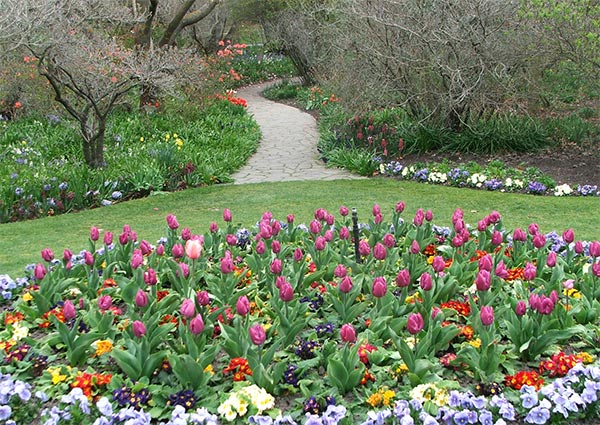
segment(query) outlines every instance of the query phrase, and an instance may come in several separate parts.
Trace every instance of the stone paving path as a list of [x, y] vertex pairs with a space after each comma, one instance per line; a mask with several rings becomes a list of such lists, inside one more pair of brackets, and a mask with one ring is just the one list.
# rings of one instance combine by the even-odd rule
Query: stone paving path
[[260, 94], [271, 82], [239, 89], [237, 96], [246, 99], [248, 103], [248, 111], [254, 118], [261, 128], [262, 138], [256, 153], [249, 160], [246, 165], [232, 175], [235, 184], [287, 181], [310, 180], [356, 179], [362, 177], [354, 175], [343, 169], [327, 168], [316, 149], [319, 136], [315, 119], [311, 115], [293, 107], [265, 99]]

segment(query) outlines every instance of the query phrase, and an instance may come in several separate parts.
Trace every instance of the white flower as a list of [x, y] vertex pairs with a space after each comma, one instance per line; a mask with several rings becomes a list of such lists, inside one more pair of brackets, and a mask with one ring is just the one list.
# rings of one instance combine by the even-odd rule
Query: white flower
[[26, 326], [21, 326], [19, 322], [18, 322], [13, 325], [13, 334], [12, 336], [15, 341], [18, 341], [28, 336], [29, 328], [25, 327]]
[[444, 183], [446, 182], [448, 177], [445, 173], [435, 172], [433, 172], [429, 174], [428, 180], [434, 183]]
[[554, 190], [554, 195], [557, 196], [563, 196], [570, 195], [573, 191], [573, 190], [568, 184], [564, 184], [562, 185], [556, 186]]

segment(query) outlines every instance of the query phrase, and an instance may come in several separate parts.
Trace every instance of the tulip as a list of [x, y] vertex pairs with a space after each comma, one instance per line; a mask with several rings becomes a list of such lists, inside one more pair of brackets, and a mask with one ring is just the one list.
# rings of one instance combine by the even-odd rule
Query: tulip
[[209, 294], [207, 291], [203, 290], [204, 291], [199, 291], [196, 296], [196, 299], [199, 305], [204, 306], [210, 304], [210, 299]]
[[190, 269], [189, 271], [189, 266], [185, 263], [179, 263], [179, 266], [182, 273], [183, 277], [187, 278], [189, 275]]
[[325, 220], [325, 222], [328, 226], [332, 226], [333, 225], [335, 221], [335, 217], [331, 214], [328, 214]]
[[226, 251], [225, 255], [220, 261], [220, 269], [223, 274], [228, 274], [233, 272], [234, 268], [233, 258], [232, 257], [230, 251]]
[[374, 280], [372, 287], [372, 292], [375, 297], [380, 298], [384, 296], [386, 294], [387, 290], [387, 285], [384, 277], [376, 277]]
[[192, 317], [196, 314], [195, 311], [195, 304], [193, 300], [189, 299], [185, 299], [182, 303], [180, 310], [181, 315], [187, 318], [191, 318]]
[[536, 223], [532, 223], [528, 226], [528, 230], [529, 232], [532, 236], [538, 234], [539, 232], [539, 227]]
[[158, 282], [157, 275], [154, 269], [150, 268], [148, 268], [144, 273], [144, 282], [148, 285], [156, 285]]
[[163, 256], [165, 252], [165, 248], [163, 244], [158, 244], [157, 248], [156, 246], [156, 251], [155, 251], [158, 256]]
[[181, 232], [181, 238], [186, 241], [190, 240], [192, 237], [192, 233], [190, 228], [186, 227]]
[[370, 254], [371, 250], [368, 241], [364, 240], [360, 240], [359, 245], [359, 254], [362, 256], [367, 256]]
[[418, 227], [422, 225], [425, 217], [424, 211], [420, 208], [417, 211], [413, 220], [413, 224]]
[[342, 278], [346, 276], [347, 274], [347, 270], [345, 266], [341, 264], [338, 264], [335, 269], [334, 272], [334, 276], [338, 278]]
[[436, 318], [438, 314], [442, 313], [442, 310], [439, 308], [434, 306], [432, 309], [431, 316], [432, 319], [434, 319]]
[[533, 236], [533, 244], [535, 248], [539, 249], [545, 246], [546, 242], [546, 240], [545, 236], [540, 233], [538, 233]]
[[174, 244], [172, 248], [172, 255], [175, 259], [183, 257], [184, 251], [184, 249], [182, 245], [178, 243], [176, 244]]
[[483, 232], [487, 229], [488, 225], [488, 222], [484, 219], [478, 221], [477, 228], [479, 232]]
[[314, 234], [318, 234], [321, 232], [322, 228], [322, 226], [320, 222], [316, 220], [312, 220], [309, 226], [309, 228], [310, 232]]
[[555, 266], [557, 261], [557, 256], [556, 252], [552, 251], [548, 254], [546, 261], [546, 265], [551, 268]]
[[570, 290], [574, 288], [574, 281], [573, 279], [569, 279], [563, 282], [563, 287], [568, 290]]
[[277, 240], [273, 240], [272, 243], [271, 248], [272, 252], [276, 254], [280, 252], [281, 248], [281, 245], [279, 241]]
[[435, 272], [438, 273], [444, 271], [445, 267], [445, 262], [442, 256], [434, 256], [432, 263], [432, 266]]
[[286, 218], [288, 225], [292, 225], [295, 219], [295, 218], [294, 214], [288, 214]]
[[280, 299], [284, 302], [289, 302], [293, 300], [294, 296], [294, 292], [292, 287], [288, 282], [284, 282], [280, 287], [279, 289], [279, 293]]
[[47, 262], [51, 262], [54, 258], [54, 254], [52, 250], [48, 248], [46, 248], [41, 251], [41, 255], [43, 259]]
[[384, 260], [387, 256], [387, 251], [385, 246], [379, 242], [377, 242], [374, 247], [373, 250], [373, 256], [378, 260]]
[[143, 256], [141, 252], [141, 251], [136, 249], [133, 254], [131, 259], [130, 264], [133, 269], [137, 269], [143, 262]]
[[489, 306], [485, 306], [481, 308], [480, 315], [480, 319], [483, 325], [486, 326], [490, 326], [494, 321], [494, 312], [493, 307]]
[[342, 217], [346, 217], [349, 213], [349, 209], [345, 206], [340, 206], [339, 211], [339, 212]]
[[552, 290], [549, 297], [555, 305], [557, 303], [559, 299], [558, 292], [556, 290]]
[[513, 233], [513, 240], [515, 241], [519, 241], [523, 242], [527, 240], [527, 235], [524, 230], [523, 230], [520, 228], [516, 228]]
[[264, 327], [260, 324], [255, 324], [249, 328], [249, 333], [252, 343], [258, 346], [262, 345], [265, 342], [266, 338], [266, 333]]
[[199, 258], [202, 251], [202, 244], [201, 240], [197, 239], [191, 239], [186, 242], [185, 247], [185, 252], [187, 257], [193, 260], [194, 260]]
[[400, 201], [396, 204], [395, 208], [395, 212], [398, 213], [402, 213], [404, 211], [405, 207], [405, 203], [401, 201]]
[[271, 262], [270, 269], [271, 273], [278, 275], [282, 272], [282, 262], [280, 259], [276, 258], [275, 258], [272, 263]]
[[464, 243], [464, 241], [461, 235], [457, 235], [453, 237], [451, 243], [452, 241], [452, 246], [456, 247], [457, 248], [463, 245]]
[[427, 210], [425, 214], [425, 219], [427, 222], [431, 222], [433, 219], [433, 212], [431, 210]]
[[173, 230], [176, 230], [179, 226], [179, 224], [176, 218], [173, 214], [168, 214], [166, 218], [167, 223], [169, 228]]
[[532, 310], [538, 310], [541, 304], [541, 299], [539, 295], [535, 294], [531, 294], [529, 298], [529, 305]]
[[273, 221], [272, 225], [271, 226], [271, 232], [272, 236], [276, 236], [281, 230], [281, 225], [279, 221]]
[[90, 239], [95, 242], [96, 241], [99, 239], [99, 230], [97, 227], [93, 226], [92, 226], [90, 230]]
[[379, 214], [374, 217], [374, 223], [377, 224], [381, 224], [383, 220], [383, 218], [382, 214]]
[[383, 243], [386, 247], [391, 249], [392, 248], [395, 246], [396, 240], [395, 242], [395, 237], [391, 234], [390, 233], [386, 233], [383, 238]]
[[489, 271], [485, 270], [480, 270], [477, 275], [476, 280], [475, 278], [475, 283], [477, 290], [482, 291], [488, 291], [491, 285], [491, 276]]
[[113, 233], [109, 231], [105, 232], [103, 239], [104, 244], [107, 245], [107, 246], [112, 244], [113, 240]]
[[259, 224], [259, 233], [262, 239], [270, 239], [272, 236], [272, 229], [269, 223], [264, 221]]
[[572, 228], [565, 230], [562, 235], [564, 242], [568, 244], [572, 243], [574, 240], [574, 232]]
[[76, 312], [74, 304], [69, 300], [68, 300], [64, 302], [63, 307], [63, 314], [65, 318], [65, 319], [70, 320], [74, 319], [76, 316]]
[[519, 317], [523, 316], [526, 312], [527, 308], [525, 301], [520, 300], [517, 304], [515, 308], [515, 312]]
[[303, 261], [304, 257], [304, 254], [301, 248], [296, 248], [293, 255], [294, 260], [297, 262]]
[[109, 309], [112, 305], [112, 300], [111, 296], [107, 295], [103, 295], [98, 298], [98, 302], [97, 303], [100, 310], [105, 311]]
[[350, 236], [350, 232], [348, 228], [344, 226], [340, 228], [339, 235], [340, 239], [345, 240], [349, 239]]
[[431, 290], [433, 287], [432, 276], [428, 273], [426, 272], [421, 275], [420, 280], [420, 286], [422, 290], [427, 291]]
[[130, 237], [129, 233], [126, 233], [124, 232], [119, 235], [119, 242], [121, 245], [125, 245], [129, 242], [130, 238]]
[[148, 303], [148, 297], [146, 292], [140, 289], [136, 294], [135, 299], [135, 305], [140, 308], [146, 307]]
[[356, 342], [356, 332], [354, 328], [351, 324], [343, 324], [340, 330], [340, 337], [342, 341], [351, 343]]
[[575, 253], [580, 254], [582, 254], [584, 250], [584, 247], [582, 241], [578, 240], [575, 244], [574, 249]]
[[600, 277], [600, 262], [597, 262], [592, 265], [592, 272], [594, 276], [599, 277]]
[[245, 316], [249, 313], [250, 309], [250, 303], [246, 295], [243, 296], [239, 297], [236, 303], [236, 312], [241, 316]]
[[491, 243], [496, 246], [500, 245], [503, 241], [503, 238], [502, 233], [501, 233], [498, 231], [494, 231], [492, 234]]
[[232, 212], [227, 208], [226, 207], [223, 211], [223, 220], [226, 222], [231, 222], [232, 220]]
[[269, 221], [273, 218], [273, 214], [269, 211], [267, 211], [262, 214], [261, 220], [265, 221]]
[[454, 212], [452, 218], [452, 223], [454, 224], [459, 221], [462, 221], [464, 218], [464, 212], [459, 208], [457, 208]]
[[497, 276], [503, 279], [506, 279], [509, 275], [508, 271], [503, 260], [500, 260], [496, 267], [495, 272], [496, 276]]
[[327, 217], [328, 213], [325, 209], [321, 208], [317, 208], [319, 209], [315, 210], [314, 216], [316, 220], [321, 221], [325, 221], [326, 217]]
[[411, 244], [410, 252], [413, 254], [418, 254], [420, 251], [420, 247], [418, 242], [416, 241], [418, 240], [413, 240], [413, 242]]
[[589, 246], [589, 253], [591, 257], [595, 258], [600, 257], [600, 241], [592, 241]]
[[408, 332], [412, 335], [416, 335], [417, 334], [422, 330], [423, 330], [424, 324], [424, 320], [421, 314], [422, 313], [413, 313], [408, 317], [407, 324], [407, 328]]
[[543, 296], [541, 299], [540, 304], [538, 308], [539, 313], [545, 315], [550, 315], [554, 309], [555, 305], [554, 301], [551, 298]]
[[209, 225], [209, 232], [212, 233], [217, 233], [219, 229], [218, 224], [215, 222], [211, 222]]
[[342, 293], [348, 293], [352, 290], [353, 284], [351, 279], [349, 276], [345, 276], [340, 283], [339, 288]]
[[63, 260], [68, 262], [69, 261], [71, 260], [73, 255], [71, 251], [69, 249], [65, 249], [63, 252]]
[[197, 335], [203, 332], [204, 328], [204, 322], [202, 316], [198, 313], [190, 322], [190, 330], [193, 335]]
[[84, 251], [83, 255], [84, 261], [85, 264], [89, 266], [93, 266], [94, 262], [94, 258], [93, 254], [87, 251]]
[[525, 267], [524, 270], [524, 279], [528, 281], [535, 279], [537, 272], [536, 268], [532, 263], [528, 262], [527, 262]]
[[465, 225], [463, 220], [459, 220], [454, 223], [454, 229], [456, 234], [458, 234], [462, 233], [465, 227]]
[[136, 337], [140, 338], [146, 334], [146, 328], [143, 322], [137, 320], [133, 322], [132, 326], [133, 332]]
[[324, 237], [320, 236], [318, 236], [315, 241], [315, 249], [318, 251], [323, 251], [325, 248], [327, 244], [327, 242]]
[[147, 256], [147, 255], [151, 254], [152, 250], [152, 248], [150, 244], [146, 240], [142, 240], [140, 243], [140, 249], [143, 255]]
[[262, 239], [258, 241], [256, 245], [256, 252], [260, 255], [264, 254], [266, 250], [266, 245], [265, 243]]
[[377, 216], [377, 215], [381, 214], [381, 209], [379, 205], [375, 203], [372, 209], [372, 214], [373, 216]]
[[493, 266], [493, 262], [492, 258], [490, 254], [487, 254], [480, 258], [478, 263], [480, 271], [481, 270], [485, 270], [489, 272], [491, 272]]
[[333, 240], [334, 236], [333, 232], [330, 230], [326, 230], [323, 237], [324, 237], [327, 242], [329, 242]]
[[46, 274], [46, 267], [42, 264], [41, 263], [37, 263], [35, 267], [35, 269], [33, 269], [33, 278], [34, 276], [36, 280], [42, 280]]
[[410, 274], [408, 269], [403, 269], [398, 272], [398, 273], [396, 277], [396, 283], [398, 287], [406, 287], [410, 285], [411, 279]]

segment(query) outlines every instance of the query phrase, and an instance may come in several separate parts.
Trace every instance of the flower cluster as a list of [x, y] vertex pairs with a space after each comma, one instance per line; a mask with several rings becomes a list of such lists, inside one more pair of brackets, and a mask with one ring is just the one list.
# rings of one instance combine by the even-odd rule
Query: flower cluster
[[512, 388], [516, 390], [520, 390], [524, 386], [529, 386], [537, 389], [538, 391], [544, 383], [544, 379], [535, 371], [520, 371], [513, 375], [509, 375], [505, 376], [504, 383], [506, 386]]
[[249, 408], [254, 408], [259, 415], [268, 410], [274, 407], [274, 397], [268, 393], [263, 389], [255, 385], [251, 385], [240, 389], [230, 393], [227, 399], [219, 405], [218, 412], [224, 419], [231, 422], [239, 416], [245, 416]]

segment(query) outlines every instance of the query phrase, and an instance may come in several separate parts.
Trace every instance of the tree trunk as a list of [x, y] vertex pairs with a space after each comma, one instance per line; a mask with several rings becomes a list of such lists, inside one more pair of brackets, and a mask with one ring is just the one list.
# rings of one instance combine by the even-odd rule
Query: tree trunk
[[85, 119], [80, 121], [80, 125], [82, 136], [82, 145], [86, 164], [91, 168], [101, 168], [107, 165], [104, 160], [104, 140], [106, 128], [106, 117], [101, 117], [94, 114], [92, 115], [88, 114]]

